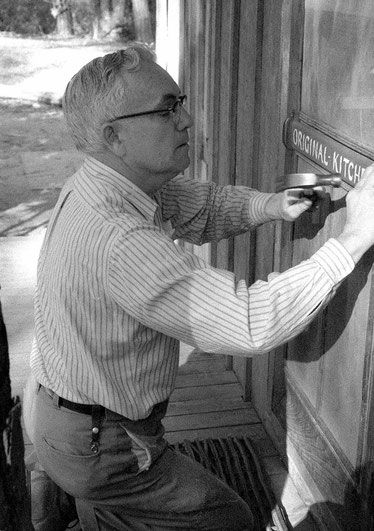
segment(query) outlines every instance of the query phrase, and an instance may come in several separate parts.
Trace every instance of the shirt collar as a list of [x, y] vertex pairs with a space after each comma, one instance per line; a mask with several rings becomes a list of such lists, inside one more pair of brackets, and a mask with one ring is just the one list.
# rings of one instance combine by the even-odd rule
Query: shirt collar
[[81, 191], [89, 189], [90, 191], [89, 195], [91, 202], [104, 204], [106, 203], [118, 208], [124, 207], [126, 203], [130, 203], [147, 218], [153, 220], [156, 210], [158, 206], [156, 197], [150, 197], [138, 187], [121, 174], [103, 163], [92, 157], [88, 156], [78, 174], [76, 182], [76, 186]]

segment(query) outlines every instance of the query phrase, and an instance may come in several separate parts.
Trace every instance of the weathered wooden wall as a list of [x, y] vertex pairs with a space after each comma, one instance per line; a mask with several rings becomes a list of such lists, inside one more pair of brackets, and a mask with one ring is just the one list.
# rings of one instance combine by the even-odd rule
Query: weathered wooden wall
[[[232, 184], [254, 186], [258, 184], [254, 178], [256, 141], [255, 125], [256, 117], [255, 97], [256, 93], [256, 71], [258, 64], [257, 26], [261, 20], [261, 15], [258, 11], [257, 2], [241, 2], [237, 0], [219, 1], [208, 0], [204, 2], [182, 2], [183, 9], [182, 30], [183, 42], [180, 81], [181, 85], [190, 98], [190, 111], [195, 121], [192, 137], [190, 174], [198, 178], [211, 180], [220, 185]], [[249, 259], [249, 254], [254, 251], [255, 234], [239, 237], [211, 245], [209, 250], [211, 262], [217, 267], [235, 271], [240, 277], [250, 281], [253, 275], [253, 263]], [[228, 364], [232, 364], [243, 386], [246, 397], [250, 394], [250, 376], [252, 360], [244, 359], [228, 360]]]
[[[312, 507], [323, 529], [371, 529], [372, 516], [368, 508], [373, 495], [373, 362], [373, 295], [371, 265], [374, 257], [369, 253], [350, 280], [345, 283], [337, 298], [329, 308], [300, 339], [269, 354], [249, 360], [234, 358], [231, 362], [241, 381], [245, 398], [252, 400], [266, 428], [289, 464], [290, 473], [311, 500], [319, 500]], [[195, 120], [193, 133], [191, 174], [195, 177], [212, 180], [220, 184], [242, 184], [266, 191], [274, 191], [277, 178], [288, 171], [315, 171], [313, 167], [286, 149], [282, 141], [283, 124], [291, 110], [300, 110], [301, 100], [304, 0], [211, 0], [199, 1], [181, 0], [182, 34], [180, 79], [182, 90], [190, 95], [190, 111]], [[312, 254], [326, 239], [339, 233], [344, 223], [344, 190], [333, 194], [339, 209], [326, 202], [317, 227], [314, 217], [308, 214], [298, 224], [268, 223], [251, 234], [213, 245], [209, 251], [213, 265], [233, 271], [250, 283], [259, 278], [265, 279], [270, 272], [287, 268]]]

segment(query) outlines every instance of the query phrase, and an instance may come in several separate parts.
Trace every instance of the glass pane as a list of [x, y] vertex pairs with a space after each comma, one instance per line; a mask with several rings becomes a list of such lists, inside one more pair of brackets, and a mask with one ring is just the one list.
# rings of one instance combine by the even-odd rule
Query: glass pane
[[306, 0], [304, 51], [302, 90], [302, 110], [311, 117], [325, 123], [356, 142], [374, 150], [374, 0]]

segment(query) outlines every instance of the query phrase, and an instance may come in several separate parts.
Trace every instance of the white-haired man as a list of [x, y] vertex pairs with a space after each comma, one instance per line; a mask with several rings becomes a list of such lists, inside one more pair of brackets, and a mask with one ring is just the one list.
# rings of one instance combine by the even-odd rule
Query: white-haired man
[[63, 110], [77, 148], [88, 155], [83, 166], [65, 185], [51, 218], [39, 259], [35, 311], [36, 335], [31, 361], [32, 373], [37, 382], [32, 433], [37, 455], [46, 472], [63, 490], [75, 497], [82, 530], [118, 530], [215, 529], [231, 531], [257, 529], [250, 508], [231, 490], [196, 463], [172, 450], [165, 441], [162, 423], [178, 370], [178, 349], [180, 341], [207, 352], [251, 356], [263, 353], [299, 334], [331, 298], [337, 286], [353, 269], [355, 263], [374, 242], [374, 166], [369, 168], [355, 190], [348, 194], [347, 222], [343, 232], [302, 264], [250, 286], [227, 271], [218, 270], [174, 243], [177, 238], [200, 244], [247, 231], [271, 219], [294, 220], [312, 205], [308, 197], [291, 198], [286, 194], [267, 194], [243, 187], [222, 187], [185, 178], [183, 172], [189, 164], [188, 131], [193, 121], [183, 105], [186, 98], [169, 74], [154, 62], [151, 52], [136, 46], [93, 60], [75, 75], [65, 91]]

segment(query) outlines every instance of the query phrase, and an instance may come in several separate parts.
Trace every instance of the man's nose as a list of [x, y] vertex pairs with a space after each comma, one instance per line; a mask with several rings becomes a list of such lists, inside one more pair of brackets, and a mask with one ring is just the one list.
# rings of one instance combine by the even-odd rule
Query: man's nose
[[192, 127], [194, 123], [193, 119], [189, 113], [186, 109], [187, 108], [182, 107], [181, 109], [181, 113], [179, 122], [177, 126], [177, 129], [181, 130]]

